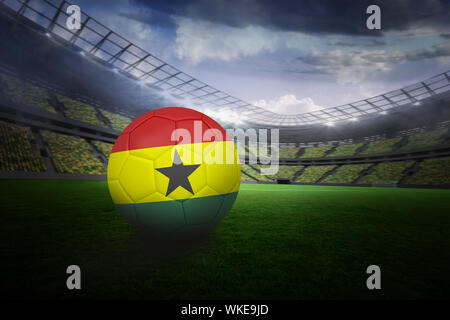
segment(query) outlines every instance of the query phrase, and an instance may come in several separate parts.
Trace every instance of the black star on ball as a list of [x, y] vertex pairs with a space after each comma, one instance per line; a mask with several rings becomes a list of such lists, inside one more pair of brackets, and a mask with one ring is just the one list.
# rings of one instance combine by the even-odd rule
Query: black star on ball
[[155, 169], [164, 175], [169, 178], [169, 182], [167, 191], [165, 196], [167, 196], [177, 188], [181, 186], [192, 194], [194, 194], [193, 190], [188, 178], [200, 165], [183, 165], [180, 156], [175, 148], [173, 163], [171, 167], [159, 168]]

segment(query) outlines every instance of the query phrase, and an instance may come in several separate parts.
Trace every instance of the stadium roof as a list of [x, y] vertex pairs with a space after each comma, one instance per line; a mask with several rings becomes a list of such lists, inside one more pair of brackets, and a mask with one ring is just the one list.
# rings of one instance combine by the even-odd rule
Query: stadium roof
[[10, 8], [19, 16], [25, 17], [40, 26], [48, 37], [54, 37], [59, 40], [70, 44], [79, 49], [81, 54], [100, 60], [118, 71], [152, 87], [158, 88], [169, 92], [174, 97], [184, 102], [186, 106], [217, 111], [222, 113], [234, 112], [245, 122], [261, 125], [287, 127], [297, 127], [306, 125], [319, 124], [333, 125], [337, 122], [344, 121], [354, 121], [361, 117], [378, 114], [385, 114], [390, 111], [407, 104], [418, 104], [421, 100], [450, 91], [450, 71], [437, 75], [422, 82], [367, 99], [335, 107], [327, 108], [312, 112], [292, 115], [283, 115], [258, 107], [215, 88], [185, 73], [124, 38], [85, 13], [81, 13], [81, 27], [77, 30], [69, 30], [66, 26], [68, 2], [61, 0], [0, 0], [0, 2]]

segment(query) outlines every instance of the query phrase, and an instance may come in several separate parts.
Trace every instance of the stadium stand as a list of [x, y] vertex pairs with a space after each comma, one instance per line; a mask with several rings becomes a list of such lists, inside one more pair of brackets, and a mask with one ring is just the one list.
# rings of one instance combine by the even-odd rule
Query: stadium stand
[[332, 149], [334, 147], [332, 146], [324, 146], [320, 147], [309, 147], [304, 149], [304, 153], [301, 156], [301, 158], [319, 158], [325, 156], [326, 152]]
[[[273, 175], [267, 176], [261, 175], [258, 173], [259, 180], [264, 181], [273, 181], [274, 179], [281, 178], [293, 179], [296, 173], [304, 168], [303, 164], [299, 166], [294, 166], [280, 165], [277, 172]], [[257, 170], [261, 170], [261, 168], [267, 168], [270, 166], [266, 165], [253, 165]]]
[[355, 154], [356, 150], [363, 146], [365, 144], [363, 143], [358, 143], [354, 144], [348, 144], [340, 145], [332, 152], [325, 157], [334, 157], [351, 156]]
[[401, 141], [402, 137], [397, 137], [395, 138], [387, 139], [376, 141], [370, 142], [367, 148], [368, 149], [363, 150], [360, 154], [373, 154], [390, 152], [394, 151], [394, 146]]
[[257, 176], [254, 178], [256, 178], [260, 181], [270, 182], [274, 182], [273, 181], [275, 177], [272, 175], [265, 175], [261, 174], [261, 168], [267, 167], [267, 165], [262, 165], [254, 164], [252, 165], [257, 171]]
[[450, 184], [450, 157], [443, 157], [445, 158], [428, 159], [424, 160], [420, 165], [420, 170], [412, 175], [407, 182], [407, 184], [426, 185], [446, 185]]
[[434, 131], [417, 134], [409, 136], [408, 143], [400, 148], [399, 150], [410, 150], [422, 148], [431, 147], [439, 145], [443, 142], [442, 138], [448, 131], [448, 129], [439, 129]]
[[88, 123], [93, 125], [103, 127], [107, 127], [97, 116], [96, 111], [93, 107], [83, 103], [76, 101], [64, 96], [56, 94], [58, 101], [64, 105], [65, 109], [64, 113], [65, 113], [66, 117], [76, 120]]
[[298, 148], [280, 148], [279, 151], [279, 158], [288, 158], [293, 159], [291, 158], [296, 158], [296, 156], [299, 150]]
[[314, 183], [318, 181], [324, 174], [334, 169], [337, 166], [331, 165], [327, 165], [323, 166], [308, 166], [304, 171], [296, 180], [296, 182], [303, 183]]
[[55, 108], [49, 104], [49, 96], [47, 90], [33, 85], [8, 75], [0, 73], [0, 85], [3, 93], [11, 102], [28, 107], [34, 107], [44, 111], [49, 112], [56, 114]]
[[242, 173], [241, 176], [241, 181], [250, 182], [257, 182], [257, 180], [250, 177], [244, 173]]
[[293, 180], [294, 177], [296, 173], [304, 168], [304, 166], [279, 166], [279, 169], [276, 175], [275, 174], [275, 178], [287, 178]]
[[60, 134], [48, 131], [41, 131], [41, 135], [49, 147], [52, 155], [52, 159], [56, 169], [59, 173], [84, 174], [98, 175], [102, 174], [106, 174], [106, 170], [100, 161], [92, 153], [89, 144], [82, 138]]
[[103, 109], [99, 109], [103, 116], [107, 118], [110, 122], [113, 129], [117, 131], [122, 132], [128, 124], [132, 121], [130, 118], [114, 113], [107, 111]]
[[405, 170], [413, 165], [415, 161], [401, 161], [397, 162], [386, 162], [380, 163], [376, 165], [373, 171], [358, 181], [358, 184], [397, 184], [402, 178]]
[[241, 176], [241, 181], [244, 182], [256, 182], [256, 180], [251, 178], [252, 177], [247, 176], [246, 174], [242, 173]]
[[350, 184], [354, 182], [359, 176], [361, 172], [369, 168], [373, 164], [351, 164], [347, 165], [343, 165], [338, 168], [336, 172], [327, 177], [321, 181], [322, 183], [345, 184]]
[[14, 171], [37, 172], [42, 172], [46, 171], [45, 165], [38, 151], [32, 150], [32, 143], [34, 140], [33, 135], [30, 128], [5, 122], [0, 121], [0, 171]]
[[97, 141], [92, 141], [92, 142], [97, 149], [98, 150], [107, 158], [105, 159], [109, 159], [113, 145], [113, 144]]
[[[241, 158], [239, 159], [243, 159], [245, 157], [246, 153], [245, 145], [244, 147], [242, 144], [238, 143], [235, 141], [235, 145], [237, 149], [238, 155]], [[243, 162], [242, 160], [241, 162]]]
[[250, 156], [252, 155], [254, 156], [258, 156], [258, 145], [248, 144], [250, 145], [245, 145], [246, 152], [246, 156]]
[[259, 180], [256, 179], [259, 177], [259, 172], [254, 169], [250, 166], [245, 164], [241, 164], [241, 170], [242, 172], [241, 177], [241, 181], [251, 181], [255, 182]]

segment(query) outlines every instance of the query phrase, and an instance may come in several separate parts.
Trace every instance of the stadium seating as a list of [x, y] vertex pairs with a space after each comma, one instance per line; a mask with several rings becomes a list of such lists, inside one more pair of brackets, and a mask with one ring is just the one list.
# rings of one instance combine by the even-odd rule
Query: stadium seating
[[[241, 181], [257, 181], [259, 180], [255, 180], [259, 177], [259, 172], [254, 169], [248, 165], [244, 164], [241, 164], [241, 171], [243, 172], [241, 175]], [[256, 179], [254, 179], [243, 173], [248, 173], [253, 177]]]
[[260, 181], [270, 182], [274, 182], [273, 181], [275, 177], [272, 175], [263, 175], [259, 172], [261, 172], [261, 168], [268, 167], [267, 165], [262, 165], [255, 164], [251, 165], [257, 170], [257, 176], [254, 178], [256, 178]]
[[256, 145], [250, 144], [252, 145], [248, 144], [250, 145], [245, 145], [246, 153], [247, 156], [254, 155], [254, 156], [258, 156], [258, 146]]
[[107, 118], [110, 122], [111, 123], [111, 127], [115, 130], [122, 132], [128, 124], [132, 121], [131, 119], [118, 114], [114, 113], [101, 109], [99, 109], [103, 116]]
[[304, 168], [304, 166], [279, 166], [279, 169], [276, 175], [275, 174], [275, 178], [290, 178], [292, 181], [296, 173]]
[[256, 182], [257, 182], [257, 180], [250, 177], [243, 173], [241, 173], [241, 181]]
[[5, 122], [0, 121], [0, 171], [15, 171], [38, 172], [42, 172], [46, 171], [46, 167], [38, 151], [32, 150], [31, 144], [34, 139], [30, 128]]
[[356, 144], [350, 144], [340, 145], [331, 153], [326, 156], [329, 157], [334, 157], [351, 156], [355, 154], [356, 150], [362, 146], [363, 146], [364, 143], [358, 143]]
[[400, 161], [398, 162], [390, 162], [380, 163], [375, 167], [373, 172], [365, 176], [360, 180], [359, 180], [358, 184], [396, 184], [400, 181], [403, 176], [405, 170], [413, 165], [414, 161]]
[[324, 146], [320, 147], [310, 147], [303, 149], [305, 150], [304, 152], [301, 156], [301, 158], [319, 158], [324, 156], [326, 152], [333, 148], [333, 146]]
[[108, 160], [113, 146], [113, 144], [97, 141], [92, 141], [92, 142], [99, 151], [100, 151]]
[[256, 182], [256, 180], [251, 178], [245, 174], [243, 172], [241, 175], [241, 181], [243, 181]]
[[323, 175], [331, 170], [332, 170], [337, 166], [331, 165], [327, 165], [325, 166], [308, 166], [304, 171], [296, 180], [296, 182], [305, 183], [314, 183], [318, 181]]
[[359, 176], [363, 170], [368, 169], [372, 164], [350, 164], [348, 165], [343, 165], [339, 167], [337, 171], [333, 174], [327, 177], [320, 182], [324, 183], [347, 184], [353, 183]]
[[368, 145], [367, 149], [363, 150], [360, 154], [370, 154], [383, 153], [390, 152], [394, 151], [394, 145], [401, 141], [402, 137], [398, 137], [396, 138], [386, 139], [372, 142]]
[[442, 143], [442, 136], [447, 133], [448, 129], [442, 129], [424, 133], [412, 135], [408, 138], [408, 143], [398, 150], [410, 150], [422, 148], [430, 147], [438, 145]]
[[297, 158], [296, 154], [298, 153], [299, 149], [297, 148], [280, 148], [279, 151], [279, 158]]
[[423, 161], [420, 165], [420, 170], [412, 175], [407, 182], [407, 184], [428, 185], [441, 185], [450, 184], [450, 157], [443, 157], [445, 158], [428, 159]]
[[28, 107], [34, 107], [44, 111], [49, 112], [56, 114], [55, 108], [49, 104], [49, 98], [47, 90], [33, 85], [26, 82], [20, 80], [11, 76], [0, 73], [0, 84], [3, 93], [8, 99], [14, 103]]
[[[274, 179], [281, 178], [287, 178], [292, 180], [297, 172], [303, 169], [305, 167], [301, 165], [299, 166], [292, 166], [280, 165], [276, 174], [268, 176], [259, 175], [259, 172], [258, 174], [259, 180], [266, 181], [273, 181]], [[254, 165], [252, 166], [260, 170], [265, 167], [268, 169], [269, 165]]]
[[52, 157], [56, 170], [61, 173], [82, 174], [106, 174], [106, 170], [100, 161], [92, 153], [89, 144], [83, 139], [78, 137], [65, 135], [47, 131], [41, 131], [41, 135], [49, 147], [52, 155]]
[[240, 159], [246, 155], [247, 155], [247, 150], [246, 152], [245, 146], [244, 146], [239, 143], [235, 143], [235, 145], [237, 149], [238, 155], [240, 158]]
[[64, 112], [67, 117], [76, 120], [88, 123], [96, 126], [107, 127], [97, 116], [96, 111], [93, 107], [83, 103], [71, 99], [61, 95], [57, 94], [58, 100], [66, 107]]

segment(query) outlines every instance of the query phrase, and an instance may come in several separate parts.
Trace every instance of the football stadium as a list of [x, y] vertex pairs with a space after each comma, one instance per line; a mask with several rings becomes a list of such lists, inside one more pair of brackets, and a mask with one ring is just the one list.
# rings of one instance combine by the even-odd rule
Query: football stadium
[[[392, 87], [390, 91], [371, 98], [301, 114], [283, 115], [262, 109], [219, 90], [170, 65], [83, 12], [79, 31], [66, 28], [68, 2], [60, 0], [0, 0], [0, 186], [1, 208], [2, 296], [10, 298], [70, 299], [416, 299], [450, 298], [450, 277], [450, 69], [407, 86]], [[128, 224], [112, 202], [107, 183], [108, 160], [117, 137], [134, 120], [148, 111], [171, 106], [200, 107], [221, 112], [235, 112], [241, 117], [240, 129], [279, 129], [279, 171], [273, 175], [261, 175], [266, 163], [248, 160], [259, 152], [251, 145], [245, 145], [241, 162], [241, 184], [235, 204], [223, 220], [207, 237], [187, 242], [169, 242], [162, 245]], [[83, 266], [83, 290], [66, 290], [66, 267], [73, 264]], [[366, 290], [367, 267], [376, 264], [382, 269], [383, 290]], [[214, 118], [225, 128], [235, 128], [233, 124]]]

